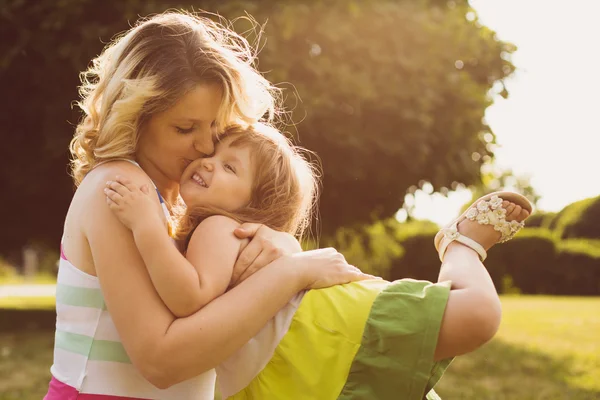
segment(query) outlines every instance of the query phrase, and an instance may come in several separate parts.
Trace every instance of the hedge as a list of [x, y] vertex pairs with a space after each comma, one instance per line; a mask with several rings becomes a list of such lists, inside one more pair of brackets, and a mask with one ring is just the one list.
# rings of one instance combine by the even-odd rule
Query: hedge
[[526, 223], [527, 227], [538, 228], [550, 228], [550, 226], [558, 214], [554, 212], [543, 212], [539, 211], [536, 212], [528, 218]]
[[56, 319], [56, 313], [54, 309], [47, 309], [43, 310], [37, 309], [33, 310], [23, 309], [0, 309], [0, 332], [14, 332], [38, 330], [45, 331], [52, 331], [55, 329]]
[[[493, 247], [489, 252], [485, 264], [498, 291], [502, 293], [512, 289], [506, 285], [517, 287], [521, 293], [528, 294], [579, 295], [600, 295], [600, 240], [586, 240], [580, 239], [560, 240], [547, 229], [539, 228], [526, 228], [511, 241]], [[440, 263], [433, 245], [434, 232], [424, 232], [405, 237], [399, 242], [403, 249], [402, 256], [392, 261], [389, 279], [413, 278], [436, 281], [439, 273]]]
[[548, 227], [555, 232], [558, 237], [563, 239], [576, 238], [581, 238], [596, 239], [600, 238], [600, 196], [578, 201], [567, 206], [557, 214]]

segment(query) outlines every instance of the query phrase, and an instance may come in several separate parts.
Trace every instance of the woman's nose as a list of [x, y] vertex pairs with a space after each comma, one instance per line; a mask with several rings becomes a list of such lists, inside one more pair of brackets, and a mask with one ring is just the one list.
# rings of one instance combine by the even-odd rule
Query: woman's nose
[[212, 131], [209, 127], [209, 129], [204, 129], [197, 132], [194, 141], [194, 146], [195, 150], [205, 156], [209, 156], [214, 153], [214, 143], [212, 135]]

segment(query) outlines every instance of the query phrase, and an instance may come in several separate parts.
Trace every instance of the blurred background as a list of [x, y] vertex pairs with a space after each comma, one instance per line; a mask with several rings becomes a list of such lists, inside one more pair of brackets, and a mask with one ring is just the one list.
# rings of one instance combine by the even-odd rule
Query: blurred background
[[504, 317], [498, 337], [478, 351], [455, 360], [438, 387], [443, 399], [600, 399], [600, 195], [599, 126], [600, 60], [597, 56], [600, 3], [593, 0], [554, 1], [412, 0], [197, 1], [186, 3], [170, 1], [6, 0], [0, 1], [0, 174], [2, 225], [0, 245], [0, 399], [41, 399], [47, 386], [52, 356], [54, 317], [54, 285], [62, 225], [74, 188], [68, 173], [68, 144], [80, 115], [73, 104], [77, 97], [78, 75], [114, 35], [129, 28], [138, 18], [169, 9], [206, 10], [230, 19], [250, 14], [265, 29], [261, 37], [243, 18], [232, 25], [260, 48], [259, 69], [283, 90], [288, 113], [281, 126], [301, 145], [319, 154], [324, 171], [320, 215], [320, 246], [336, 246], [352, 264], [388, 279], [411, 278], [436, 280], [440, 265], [432, 243], [436, 231], [479, 195], [504, 188], [526, 194], [537, 207], [527, 227], [515, 240], [491, 250], [486, 264], [502, 297]]

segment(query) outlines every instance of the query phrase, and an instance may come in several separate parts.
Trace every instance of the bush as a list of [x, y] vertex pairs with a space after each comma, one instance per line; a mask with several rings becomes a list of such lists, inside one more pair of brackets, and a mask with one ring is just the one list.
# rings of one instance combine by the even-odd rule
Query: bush
[[441, 264], [434, 246], [434, 238], [438, 229], [436, 228], [413, 233], [412, 235], [403, 236], [402, 240], [399, 242], [404, 250], [402, 256], [392, 262], [390, 273], [390, 279], [393, 280], [407, 278], [421, 279], [436, 282], [438, 277]]
[[544, 212], [540, 211], [536, 212], [528, 218], [526, 222], [526, 226], [532, 228], [549, 228], [552, 222], [556, 217], [557, 213], [551, 212]]
[[7, 262], [0, 258], [0, 280], [8, 279], [13, 277], [17, 275], [17, 273], [14, 267]]
[[600, 295], [600, 246], [597, 241], [591, 241], [583, 239], [572, 239], [563, 241], [558, 244], [558, 252], [556, 266], [562, 279], [555, 294], [574, 295]]
[[390, 279], [389, 272], [392, 261], [401, 256], [403, 249], [397, 240], [398, 230], [407, 224], [401, 224], [394, 219], [387, 220], [379, 221], [371, 225], [355, 228], [341, 228], [337, 230], [333, 238], [324, 240], [323, 244], [326, 248], [330, 246], [335, 248], [344, 255], [348, 263], [356, 266], [364, 272], [385, 278]]
[[11, 332], [11, 333], [27, 331], [52, 331], [55, 329], [56, 321], [56, 311], [53, 309], [47, 310], [31, 309], [0, 309], [0, 332]]
[[517, 287], [525, 294], [552, 294], [561, 279], [555, 272], [556, 256], [557, 251], [555, 240], [551, 232], [542, 228], [526, 228], [510, 241], [494, 247], [490, 251], [486, 265], [499, 291], [503, 289], [501, 282], [506, 274], [512, 278], [512, 284]]
[[550, 222], [549, 228], [555, 231], [555, 234], [562, 239], [573, 238], [579, 238], [600, 239], [600, 196], [583, 200], [571, 204], [567, 206], [557, 214], [555, 218]]
[[[541, 228], [526, 228], [511, 241], [494, 247], [490, 250], [485, 265], [499, 293], [516, 292], [527, 294], [586, 295], [600, 295], [600, 240], [592, 240], [572, 239], [559, 242], [550, 230]], [[424, 279], [436, 282], [439, 273], [440, 262], [433, 246], [433, 239], [437, 230], [423, 230], [404, 235], [399, 242], [403, 249], [402, 255], [393, 261], [389, 276], [392, 280], [406, 278]]]
[[[600, 295], [600, 240], [588, 239], [577, 239], [559, 240], [556, 234], [548, 229], [540, 227], [527, 227], [512, 240], [490, 249], [485, 265], [499, 293], [545, 294], [558, 295]], [[441, 264], [433, 243], [434, 237], [438, 230], [437, 225], [427, 222], [417, 221], [401, 224], [392, 219], [358, 229], [340, 229], [333, 244], [345, 255], [349, 262], [358, 266], [366, 272], [374, 273], [391, 280], [410, 278], [437, 281]], [[536, 220], [542, 225], [549, 225], [553, 217], [550, 213]]]

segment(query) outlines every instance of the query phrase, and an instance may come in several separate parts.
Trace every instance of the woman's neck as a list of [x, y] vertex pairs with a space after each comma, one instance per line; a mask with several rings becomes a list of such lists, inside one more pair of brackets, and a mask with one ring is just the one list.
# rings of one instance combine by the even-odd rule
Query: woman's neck
[[160, 184], [160, 183], [153, 179], [157, 188], [162, 196], [169, 207], [169, 209], [176, 204], [179, 196], [179, 184], [177, 183], [169, 182], [164, 184]]
[[140, 157], [138, 162], [141, 167], [155, 184], [161, 195], [169, 206], [175, 205], [177, 202], [179, 194], [179, 182], [171, 180], [166, 176], [152, 163]]

